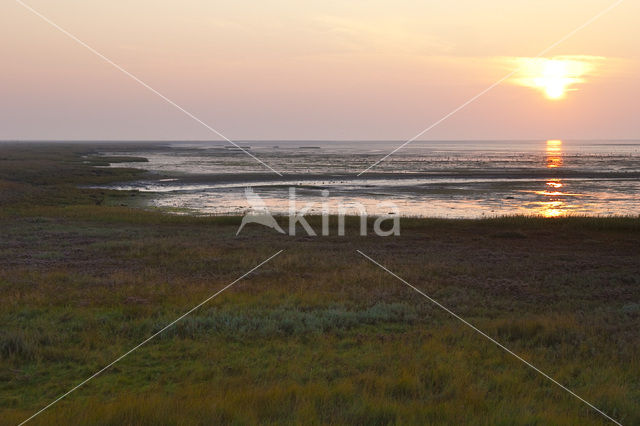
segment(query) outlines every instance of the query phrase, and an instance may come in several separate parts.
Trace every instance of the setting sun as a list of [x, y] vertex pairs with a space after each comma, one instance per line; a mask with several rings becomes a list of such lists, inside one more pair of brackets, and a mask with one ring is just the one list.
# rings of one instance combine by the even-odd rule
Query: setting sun
[[517, 77], [513, 79], [514, 83], [521, 86], [533, 88], [543, 92], [547, 99], [556, 100], [563, 99], [568, 91], [578, 90], [572, 87], [586, 82], [586, 77], [592, 75], [598, 63], [605, 59], [600, 57], [580, 56], [565, 56], [548, 59], [549, 58], [515, 58], [518, 68]]
[[551, 60], [544, 64], [543, 75], [535, 79], [534, 81], [537, 86], [543, 88], [547, 97], [551, 99], [558, 99], [563, 97], [569, 85], [575, 80], [567, 76], [567, 64], [565, 61]]

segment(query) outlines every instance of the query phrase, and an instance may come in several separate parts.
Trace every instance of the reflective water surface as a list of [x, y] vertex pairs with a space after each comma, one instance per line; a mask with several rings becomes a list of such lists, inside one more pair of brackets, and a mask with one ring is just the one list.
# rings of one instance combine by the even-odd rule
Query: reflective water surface
[[281, 179], [241, 151], [219, 142], [175, 143], [132, 151], [103, 153], [107, 155], [145, 156], [150, 162], [123, 165], [148, 169], [152, 174], [149, 179], [131, 184], [111, 186], [118, 189], [133, 189], [154, 194], [152, 205], [182, 213], [241, 214], [249, 207], [244, 196], [244, 188], [250, 185], [274, 213], [287, 213], [290, 207], [289, 186], [296, 189], [296, 208], [307, 206], [310, 213], [320, 213], [323, 207], [336, 214], [338, 206], [365, 206], [369, 214], [387, 214], [391, 203], [397, 206], [401, 215], [435, 217], [477, 217], [516, 214], [525, 214], [552, 217], [571, 215], [640, 215], [640, 141], [565, 141], [553, 139], [544, 141], [469, 141], [415, 142], [361, 176], [356, 175], [395, 148], [399, 142], [304, 142], [248, 142], [240, 144], [284, 175]]

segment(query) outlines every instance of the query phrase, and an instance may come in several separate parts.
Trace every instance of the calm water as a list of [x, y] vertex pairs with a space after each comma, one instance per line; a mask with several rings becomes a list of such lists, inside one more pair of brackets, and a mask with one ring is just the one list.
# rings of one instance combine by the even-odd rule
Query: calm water
[[296, 187], [297, 208], [308, 204], [310, 212], [321, 212], [322, 204], [335, 213], [339, 204], [352, 207], [356, 202], [365, 206], [369, 214], [388, 214], [389, 206], [381, 203], [394, 203], [402, 215], [437, 217], [476, 217], [512, 214], [531, 214], [551, 217], [576, 214], [603, 215], [640, 215], [640, 141], [502, 141], [414, 142], [361, 176], [356, 175], [397, 147], [402, 142], [294, 142], [244, 142], [239, 144], [284, 175], [279, 177], [245, 154], [218, 142], [151, 144], [148, 148], [104, 153], [110, 155], [145, 156], [150, 162], [123, 164], [153, 171], [150, 179], [132, 184], [112, 186], [118, 189], [133, 189], [154, 193], [152, 205], [186, 212], [217, 214], [242, 214], [249, 206], [243, 189], [250, 186], [273, 212], [286, 213], [289, 208], [289, 187]]

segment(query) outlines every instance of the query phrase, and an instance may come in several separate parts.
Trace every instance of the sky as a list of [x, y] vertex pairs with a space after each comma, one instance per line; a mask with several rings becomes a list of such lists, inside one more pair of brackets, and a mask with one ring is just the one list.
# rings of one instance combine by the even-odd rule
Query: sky
[[[487, 0], [305, 1], [109, 0], [24, 0], [27, 4], [231, 140], [271, 139], [339, 140], [408, 140], [513, 70], [515, 74], [419, 138], [426, 139], [639, 139], [640, 72], [640, 1], [627, 0], [539, 58], [534, 57], [612, 4], [614, 0]], [[221, 138], [13, 0], [0, 3], [0, 140], [213, 140]]]

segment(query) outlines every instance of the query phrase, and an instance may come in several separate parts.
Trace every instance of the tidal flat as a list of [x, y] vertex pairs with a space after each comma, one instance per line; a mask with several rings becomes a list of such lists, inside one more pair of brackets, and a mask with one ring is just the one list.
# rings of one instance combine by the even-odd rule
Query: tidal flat
[[[241, 217], [174, 215], [131, 201], [143, 196], [138, 192], [88, 188], [143, 179], [147, 173], [133, 167], [103, 167], [105, 144], [0, 144], [0, 424], [18, 424], [277, 252], [282, 253], [32, 420], [32, 424], [278, 424], [606, 424], [607, 419], [359, 254], [360, 250], [624, 425], [640, 423], [640, 219], [636, 217], [569, 217], [553, 218], [518, 216], [483, 219], [402, 218], [400, 237], [358, 236], [358, 218], [348, 218], [346, 236], [284, 236], [254, 223], [235, 236]], [[311, 217], [310, 224], [318, 229], [320, 217]], [[118, 148], [136, 151], [132, 143]]]

